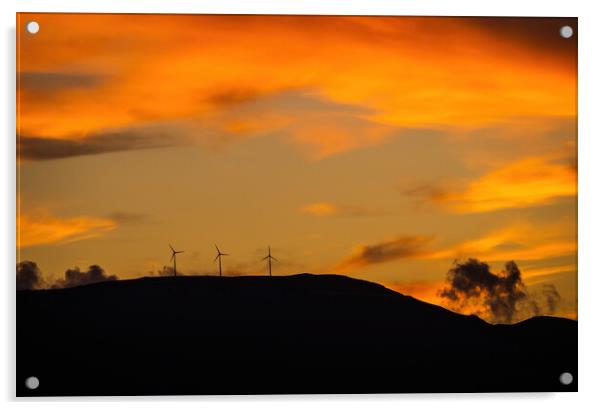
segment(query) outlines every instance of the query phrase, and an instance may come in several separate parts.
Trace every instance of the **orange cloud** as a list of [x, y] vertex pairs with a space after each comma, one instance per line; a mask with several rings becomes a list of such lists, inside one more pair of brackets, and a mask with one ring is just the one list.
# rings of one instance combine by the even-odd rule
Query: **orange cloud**
[[344, 119], [334, 117], [324, 118], [313, 122], [310, 116], [308, 124], [299, 124], [292, 133], [295, 142], [308, 148], [312, 158], [318, 160], [360, 148], [378, 144], [387, 140], [392, 135], [392, 128], [380, 124], [351, 117]]
[[522, 271], [525, 283], [531, 285], [547, 282], [551, 278], [557, 275], [562, 274], [569, 273], [573, 273], [577, 272], [577, 266], [574, 262], [570, 264], [555, 265], [540, 267], [523, 267]]
[[539, 260], [547, 258], [574, 254], [577, 250], [577, 239], [569, 236], [573, 228], [564, 224], [556, 224], [544, 226], [536, 226], [526, 223], [512, 225], [504, 229], [496, 230], [480, 238], [465, 241], [425, 254], [426, 259], [463, 259], [472, 257], [491, 262], [496, 261], [521, 260]]
[[[48, 139], [76, 140], [155, 123], [187, 122], [200, 128], [192, 134], [205, 136], [208, 124], [216, 132], [223, 129], [248, 132], [250, 119], [219, 123], [236, 106], [292, 90], [311, 90], [316, 96], [339, 105], [365, 108], [364, 113], [341, 108], [345, 115], [331, 123], [317, 124], [315, 115], [309, 122], [304, 113], [295, 115], [297, 126], [287, 130], [287, 136], [300, 145], [309, 147], [311, 156], [318, 159], [385, 141], [392, 127], [474, 127], [504, 119], [527, 116], [576, 116], [576, 40], [560, 39], [555, 28], [550, 39], [555, 47], [533, 47], [525, 30], [547, 30], [558, 21], [522, 19], [513, 23], [525, 38], [508, 41], [506, 32], [495, 32], [496, 21], [480, 24], [481, 20], [468, 18], [292, 16], [131, 15], [106, 14], [18, 14], [18, 134]], [[35, 36], [25, 34], [23, 25], [33, 18], [43, 27]], [[274, 129], [268, 116], [260, 129]]]
[[337, 215], [341, 210], [335, 205], [331, 203], [323, 202], [318, 203], [314, 203], [301, 208], [301, 212], [317, 216], [324, 216]]
[[52, 215], [45, 211], [37, 211], [29, 214], [19, 213], [17, 220], [17, 246], [21, 248], [38, 245], [50, 244], [67, 243], [97, 237], [102, 235], [116, 228], [117, 226], [116, 222], [107, 218], [98, 218], [85, 216], [81, 216], [69, 218], [60, 218]]
[[435, 188], [415, 190], [409, 193], [413, 195], [424, 196], [433, 202], [459, 213], [472, 213], [489, 212], [503, 209], [518, 208], [548, 204], [559, 198], [566, 197], [573, 197], [577, 195], [577, 173], [575, 167], [571, 165], [558, 163], [545, 158], [531, 157], [516, 161], [486, 174], [469, 183], [464, 190], [453, 192], [448, 192]]
[[561, 223], [538, 226], [526, 223], [517, 223], [506, 228], [493, 231], [479, 238], [467, 240], [444, 246], [435, 246], [433, 236], [403, 236], [371, 245], [360, 245], [353, 250], [350, 255], [337, 264], [333, 269], [338, 272], [353, 271], [366, 266], [410, 258], [415, 259], [437, 259], [450, 260], [474, 258], [489, 262], [505, 262], [510, 260], [523, 261], [535, 261], [553, 257], [572, 255], [577, 253], [577, 239], [570, 236], [571, 227]]
[[340, 205], [328, 202], [317, 202], [305, 206], [300, 209], [300, 212], [316, 216], [368, 216], [377, 214], [377, 212], [356, 206]]

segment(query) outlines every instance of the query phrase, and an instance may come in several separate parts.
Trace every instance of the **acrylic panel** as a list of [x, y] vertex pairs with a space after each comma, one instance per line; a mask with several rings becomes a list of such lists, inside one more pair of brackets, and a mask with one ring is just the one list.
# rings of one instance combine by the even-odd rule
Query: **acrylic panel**
[[53, 14], [17, 14], [17, 148], [16, 384], [17, 396], [577, 391], [577, 18], [245, 15]]

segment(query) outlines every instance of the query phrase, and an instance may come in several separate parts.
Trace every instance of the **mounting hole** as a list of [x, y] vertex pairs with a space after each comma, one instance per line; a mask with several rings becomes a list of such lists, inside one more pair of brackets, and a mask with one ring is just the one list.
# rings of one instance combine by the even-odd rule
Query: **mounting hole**
[[565, 385], [569, 385], [573, 382], [573, 378], [572, 374], [568, 372], [565, 372], [561, 374], [559, 378], [561, 384]]
[[33, 390], [38, 388], [40, 383], [38, 378], [34, 376], [30, 376], [32, 377], [28, 377], [25, 381], [25, 385], [28, 389]]
[[27, 32], [31, 34], [37, 34], [40, 28], [39, 23], [38, 23], [35, 21], [31, 21], [27, 23], [26, 28]]
[[560, 33], [561, 37], [569, 39], [567, 38], [569, 38], [573, 36], [573, 31], [572, 27], [567, 25], [560, 28]]

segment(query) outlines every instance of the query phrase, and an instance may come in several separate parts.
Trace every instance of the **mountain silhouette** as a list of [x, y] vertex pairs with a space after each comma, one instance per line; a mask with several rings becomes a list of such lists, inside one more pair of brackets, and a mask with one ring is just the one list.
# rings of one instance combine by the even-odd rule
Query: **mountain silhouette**
[[[337, 275], [298, 274], [290, 276], [266, 277], [249, 276], [233, 277], [198, 276], [156, 277], [106, 282], [72, 288], [17, 292], [17, 396], [87, 395], [227, 394], [451, 392], [577, 391], [577, 321], [561, 318], [537, 317], [512, 325], [492, 325], [474, 316], [461, 315], [398, 293], [374, 283]], [[37, 376], [41, 382], [37, 390], [28, 390], [23, 382], [28, 376]], [[571, 372], [575, 379], [571, 385], [565, 386], [558, 381], [562, 372]]]

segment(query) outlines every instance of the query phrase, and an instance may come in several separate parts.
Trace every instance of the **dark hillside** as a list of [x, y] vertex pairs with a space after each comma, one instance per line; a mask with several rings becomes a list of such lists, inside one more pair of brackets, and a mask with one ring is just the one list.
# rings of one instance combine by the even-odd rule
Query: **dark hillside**
[[[524, 391], [575, 391], [577, 387], [577, 322], [558, 318], [536, 318], [514, 325], [491, 325], [473, 316], [463, 316], [394, 292], [379, 285], [342, 276], [301, 274], [281, 277], [160, 277], [108, 282], [67, 289], [17, 292], [17, 395], [132, 395], [177, 394], [317, 393]], [[21, 381], [32, 375], [40, 378], [40, 387], [32, 392], [26, 389]], [[567, 371], [576, 376], [573, 384], [565, 387], [558, 382], [559, 374]]]

